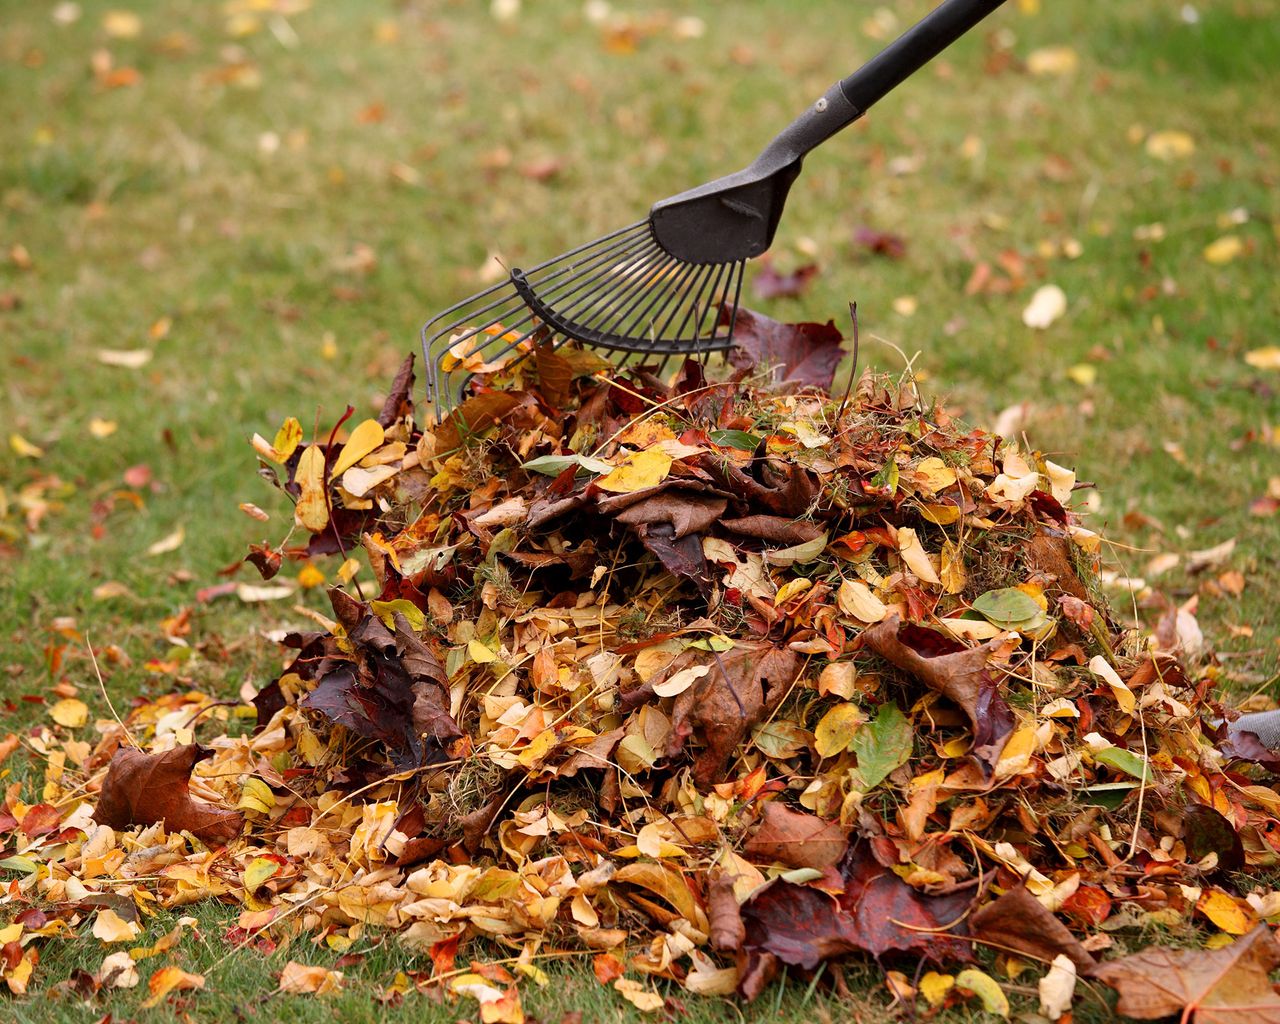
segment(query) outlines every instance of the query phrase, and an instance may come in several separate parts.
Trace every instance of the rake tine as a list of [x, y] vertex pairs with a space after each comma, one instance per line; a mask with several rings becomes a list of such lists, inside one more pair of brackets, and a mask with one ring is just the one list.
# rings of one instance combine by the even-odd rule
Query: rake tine
[[676, 307], [659, 329], [657, 336], [659, 339], [666, 332], [674, 318], [681, 308], [685, 308], [685, 315], [673, 337], [678, 343], [683, 334], [684, 329], [694, 308], [694, 304], [709, 280], [717, 273], [719, 268], [715, 265], [709, 265], [702, 269], [701, 275], [696, 283], [690, 290], [692, 297], [691, 301], [689, 293], [685, 296], [686, 300], [682, 307]]
[[[716, 295], [721, 289], [732, 277], [737, 264], [727, 264], [722, 267], [710, 289], [705, 294], [705, 302], [699, 311], [695, 306], [691, 311], [697, 315], [691, 327], [693, 340], [698, 341], [705, 337], [703, 326], [706, 319], [708, 310], [715, 304]], [[714, 339], [714, 328], [711, 336], [709, 343]], [[685, 328], [682, 323], [681, 332]]]
[[614, 315], [615, 319], [622, 314], [617, 313], [618, 307], [641, 301], [656, 275], [664, 272], [677, 262], [657, 247], [644, 263], [631, 269], [631, 278], [619, 293], [609, 297], [607, 302], [600, 302], [593, 307], [589, 304], [597, 299], [596, 295], [587, 296], [585, 303], [581, 301], [573, 306], [556, 311], [566, 318], [585, 309], [581, 319], [575, 322], [582, 326], [594, 326], [603, 317]]
[[680, 308], [694, 280], [706, 272], [703, 267], [692, 265], [684, 273], [670, 290], [664, 302], [651, 315], [648, 309], [629, 326], [628, 333], [639, 334], [646, 327], [651, 350], [661, 341], [664, 327], [654, 330], [654, 326], [665, 313], [668, 322]]
[[[612, 319], [607, 321], [610, 326], [626, 324], [630, 321], [643, 317], [646, 311], [670, 289], [670, 279], [668, 275], [672, 268], [679, 265], [678, 261], [669, 258], [653, 270], [653, 276], [659, 278], [656, 285], [642, 289], [621, 309], [615, 311]], [[605, 330], [603, 323], [594, 321], [583, 321], [584, 326], [590, 326], [594, 329]], [[630, 329], [624, 330], [620, 328], [613, 328], [614, 332], [627, 336], [631, 333]], [[647, 298], [648, 304], [641, 312], [636, 311]], [[651, 281], [644, 284], [650, 285]]]

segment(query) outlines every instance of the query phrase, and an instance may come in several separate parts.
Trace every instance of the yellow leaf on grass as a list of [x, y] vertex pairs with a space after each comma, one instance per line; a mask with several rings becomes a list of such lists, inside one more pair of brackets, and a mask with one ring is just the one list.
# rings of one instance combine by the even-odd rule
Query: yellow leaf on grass
[[604, 490], [616, 493], [628, 493], [655, 486], [668, 476], [673, 459], [668, 455], [659, 449], [647, 449], [627, 456], [622, 463], [605, 476], [596, 481], [596, 485]]
[[118, 428], [118, 422], [97, 417], [92, 417], [88, 424], [90, 435], [97, 439], [104, 439], [115, 433]]
[[836, 706], [826, 713], [815, 728], [815, 747], [821, 757], [829, 757], [848, 749], [857, 731], [866, 721], [865, 714], [853, 703], [844, 703]]
[[124, 10], [110, 10], [102, 16], [102, 28], [110, 38], [125, 39], [135, 38], [141, 33], [142, 23], [140, 18], [135, 12]]
[[643, 1013], [652, 1013], [662, 1009], [664, 1005], [664, 1000], [662, 996], [645, 987], [642, 983], [629, 978], [617, 978], [614, 983], [615, 989], [634, 1006]]
[[325, 464], [324, 454], [318, 446], [313, 444], [306, 448], [300, 458], [295, 471], [295, 481], [302, 491], [295, 507], [295, 522], [314, 534], [324, 530], [328, 524], [329, 519], [324, 490]]
[[1167, 162], [1186, 158], [1194, 153], [1196, 146], [1194, 138], [1186, 132], [1177, 130], [1163, 130], [1151, 133], [1146, 140], [1145, 149], [1149, 156]]
[[115, 911], [108, 907], [99, 910], [93, 926], [93, 935], [104, 943], [111, 943], [135, 940], [141, 931], [141, 926], [135, 921], [126, 921], [117, 915]]
[[326, 579], [325, 574], [319, 568], [312, 564], [308, 563], [299, 572], [297, 578], [300, 586], [304, 589], [312, 589], [325, 583]]
[[20, 457], [35, 459], [41, 459], [45, 453], [43, 449], [27, 440], [19, 434], [11, 432], [9, 440], [11, 449]]
[[242, 877], [245, 890], [251, 893], [260, 888], [263, 884], [282, 870], [282, 866], [278, 861], [265, 857], [255, 857], [244, 870]]
[[341, 450], [332, 471], [335, 477], [340, 476], [349, 468], [382, 445], [384, 441], [384, 429], [378, 421], [371, 419], [364, 421], [354, 428], [347, 442]]
[[139, 369], [147, 364], [152, 358], [152, 352], [146, 349], [124, 350], [99, 349], [96, 353], [98, 361], [109, 366], [128, 369]]
[[1244, 355], [1245, 362], [1249, 365], [1259, 369], [1280, 370], [1280, 346], [1271, 345], [1249, 351]]
[[204, 989], [205, 976], [187, 972], [176, 966], [167, 966], [155, 972], [149, 980], [148, 984], [151, 994], [141, 1005], [144, 1009], [156, 1006], [171, 992], [179, 990]]
[[1088, 363], [1081, 363], [1070, 366], [1065, 372], [1068, 378], [1083, 387], [1091, 387], [1096, 383], [1098, 376], [1098, 370], [1095, 365]]
[[1208, 889], [1203, 892], [1195, 908], [1225, 933], [1238, 936], [1248, 933], [1256, 923], [1253, 915], [1235, 899], [1226, 893], [1216, 889]]
[[1027, 70], [1034, 76], [1062, 76], [1074, 73], [1079, 68], [1079, 58], [1077, 52], [1069, 46], [1051, 46], [1037, 49], [1028, 54], [1026, 61]]
[[1240, 256], [1244, 250], [1244, 244], [1239, 236], [1234, 234], [1221, 237], [1206, 246], [1203, 251], [1203, 258], [1212, 265], [1223, 265], [1231, 262]]
[[57, 724], [70, 728], [77, 728], [86, 724], [89, 716], [89, 708], [84, 702], [74, 698], [65, 698], [56, 702], [50, 709], [50, 716]]
[[179, 526], [176, 530], [150, 545], [146, 550], [146, 555], [155, 556], [172, 552], [178, 549], [185, 542], [185, 527]]
[[279, 991], [294, 994], [309, 994], [326, 995], [341, 991], [344, 977], [343, 971], [329, 970], [321, 966], [309, 966], [290, 960], [282, 969], [279, 980]]
[[956, 987], [966, 989], [979, 997], [986, 1011], [1007, 1018], [1009, 1014], [1009, 1006], [1007, 998], [996, 981], [982, 971], [973, 968], [969, 968], [960, 972], [955, 979]]

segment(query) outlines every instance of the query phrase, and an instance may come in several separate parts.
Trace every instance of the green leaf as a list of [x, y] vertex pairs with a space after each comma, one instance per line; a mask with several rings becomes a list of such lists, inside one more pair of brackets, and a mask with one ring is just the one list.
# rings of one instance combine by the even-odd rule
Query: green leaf
[[708, 436], [711, 443], [721, 447], [729, 447], [750, 452], [755, 450], [759, 445], [761, 438], [748, 432], [740, 430], [714, 430], [709, 432]]
[[553, 477], [557, 476], [571, 466], [594, 473], [609, 473], [615, 468], [609, 463], [576, 453], [565, 455], [546, 455], [527, 461], [521, 465], [521, 468]]
[[1081, 802], [1087, 805], [1100, 807], [1110, 810], [1118, 808], [1133, 791], [1139, 788], [1138, 784], [1133, 782], [1120, 782], [1100, 784], [1088, 787], [1081, 791]]
[[685, 647], [711, 652], [722, 653], [733, 648], [735, 642], [730, 638], [720, 634], [714, 634], [688, 643]]
[[1024, 592], [1016, 588], [1004, 588], [985, 592], [974, 600], [972, 607], [995, 625], [1010, 628], [1028, 621], [1041, 614], [1041, 608], [1034, 599]]
[[1128, 750], [1114, 746], [1094, 753], [1093, 757], [1095, 761], [1125, 773], [1143, 782], [1147, 781], [1149, 775], [1146, 761], [1140, 756]]
[[12, 856], [0, 861], [0, 869], [21, 872], [28, 874], [38, 871], [38, 863], [29, 857], [19, 856]]
[[891, 457], [875, 475], [869, 483], [873, 489], [886, 491], [891, 495], [895, 493], [899, 482], [899, 469], [895, 460]]
[[877, 785], [894, 770], [906, 762], [912, 754], [914, 734], [909, 721], [895, 704], [888, 702], [880, 706], [875, 718], [864, 725], [854, 734], [851, 746], [857, 757], [858, 772], [867, 790]]
[[775, 719], [759, 727], [754, 731], [752, 739], [755, 745], [766, 757], [784, 759], [796, 756], [808, 749], [813, 740], [813, 734], [794, 723], [785, 720]]

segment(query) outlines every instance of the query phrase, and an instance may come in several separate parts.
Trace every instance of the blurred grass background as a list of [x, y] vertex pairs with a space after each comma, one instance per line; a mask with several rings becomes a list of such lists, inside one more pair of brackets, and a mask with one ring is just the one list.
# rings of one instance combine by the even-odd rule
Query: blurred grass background
[[[226, 695], [271, 679], [280, 658], [260, 632], [303, 621], [288, 605], [194, 600], [250, 542], [284, 535], [289, 512], [257, 477], [247, 438], [295, 415], [326, 430], [348, 403], [371, 413], [424, 319], [482, 286], [482, 268], [495, 253], [511, 266], [547, 257], [643, 216], [652, 201], [741, 166], [812, 98], [927, 10], [928, 3], [753, 2], [605, 3], [473, 0], [0, 3], [0, 365], [4, 422], [0, 483], [0, 723], [7, 732], [42, 716], [34, 697], [65, 676], [100, 713], [84, 642], [121, 649], [104, 667], [113, 696], [194, 684]], [[783, 272], [813, 262], [821, 271], [802, 297], [747, 302], [777, 319], [834, 319], [847, 331], [847, 302], [859, 305], [863, 363], [897, 372], [906, 352], [927, 386], [987, 427], [1011, 406], [1031, 442], [1098, 485], [1093, 524], [1113, 540], [1117, 572], [1146, 580], [1140, 616], [1192, 599], [1233, 692], [1271, 694], [1276, 677], [1280, 459], [1280, 375], [1243, 357], [1278, 340], [1277, 243], [1280, 9], [1270, 0], [1178, 4], [1149, 0], [1087, 4], [1013, 2], [810, 159], [790, 198], [772, 261]], [[259, 957], [195, 1006], [227, 1009], [271, 988], [270, 961]], [[1066, 292], [1067, 314], [1043, 332], [1024, 327], [1021, 311], [1046, 282]], [[855, 240], [860, 227], [901, 237], [902, 258], [879, 256]], [[1188, 575], [1186, 555], [1234, 539], [1236, 549], [1210, 569]], [[587, 975], [579, 997], [605, 1020], [622, 1011]], [[191, 608], [187, 647], [165, 640], [157, 623]], [[221, 957], [218, 909], [202, 910], [211, 938], [191, 970]], [[75, 1013], [36, 1003], [14, 1004], [21, 1020]], [[260, 525], [235, 510], [240, 501], [260, 502], [274, 517]], [[777, 1012], [813, 1019], [792, 985]], [[341, 1004], [345, 1020], [370, 1008], [368, 988]], [[55, 977], [98, 954], [91, 949], [49, 966]], [[369, 979], [392, 967], [395, 951], [368, 960]], [[153, 556], [146, 549], [181, 530], [181, 545]], [[690, 1015], [729, 1020], [735, 1013], [711, 1005]]]

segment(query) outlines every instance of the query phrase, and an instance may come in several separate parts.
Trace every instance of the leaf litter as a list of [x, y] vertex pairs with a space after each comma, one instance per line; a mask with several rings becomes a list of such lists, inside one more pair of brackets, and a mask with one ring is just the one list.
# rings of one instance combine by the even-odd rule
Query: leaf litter
[[[306, 438], [296, 418], [253, 442], [264, 476], [293, 501], [292, 532], [280, 545], [256, 544], [244, 561], [270, 580], [286, 561], [301, 562], [311, 588], [335, 576], [326, 611], [307, 610], [308, 627], [280, 635], [288, 664], [270, 684], [227, 702], [193, 687], [135, 701], [124, 716], [90, 721], [72, 687], [22, 743], [45, 760], [44, 782], [9, 783], [0, 815], [4, 982], [19, 996], [34, 983], [41, 945], [91, 934], [104, 946], [102, 971], [73, 983], [93, 991], [141, 984], [138, 961], [167, 954], [147, 976], [148, 1006], [207, 982], [179, 966], [183, 924], [149, 948], [110, 949], [140, 939], [145, 914], [211, 899], [235, 907], [225, 939], [267, 953], [309, 940], [342, 954], [359, 942], [398, 942], [422, 956], [421, 968], [387, 981], [383, 1000], [428, 991], [475, 999], [482, 1021], [523, 1021], [520, 986], [547, 984], [544, 960], [591, 955], [596, 977], [644, 1013], [677, 1007], [676, 992], [756, 998], [783, 969], [839, 990], [843, 958], [872, 957], [886, 969], [887, 996], [909, 1014], [976, 999], [989, 1012], [1009, 1014], [1007, 987], [1037, 963], [1041, 1011], [1065, 1020], [1094, 980], [1117, 989], [1122, 1013], [1211, 1021], [1279, 1019], [1267, 972], [1280, 961], [1269, 921], [1280, 920], [1280, 892], [1248, 891], [1246, 874], [1277, 860], [1275, 759], [1248, 735], [1222, 738], [1214, 667], [1187, 664], [1182, 620], [1148, 638], [1122, 628], [1099, 594], [1100, 538], [1074, 503], [1075, 474], [1006, 438], [966, 427], [904, 380], [863, 372], [845, 395], [830, 394], [846, 349], [834, 324], [782, 324], [743, 310], [738, 345], [724, 366], [635, 367], [618, 374], [585, 353], [539, 349], [517, 364], [478, 362], [465, 400], [439, 424], [414, 408], [412, 356], [403, 364], [379, 416]], [[1213, 925], [1204, 949], [1150, 949], [1101, 963], [1097, 955], [1191, 923]], [[343, 988], [344, 971], [302, 959], [285, 965], [279, 991], [323, 995]], [[374, 584], [356, 583], [357, 554], [368, 560]]]

